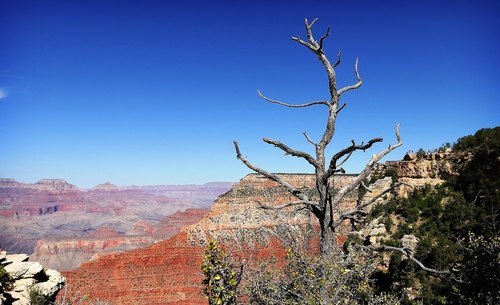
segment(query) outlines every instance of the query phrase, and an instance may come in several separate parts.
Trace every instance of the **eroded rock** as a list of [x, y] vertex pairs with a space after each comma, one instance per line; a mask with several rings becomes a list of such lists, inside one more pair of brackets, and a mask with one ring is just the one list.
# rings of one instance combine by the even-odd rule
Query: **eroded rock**
[[22, 254], [16, 254], [8, 255], [3, 250], [0, 254], [0, 266], [8, 275], [10, 279], [8, 284], [0, 286], [0, 305], [27, 305], [31, 304], [30, 297], [30, 291], [36, 291], [44, 300], [51, 301], [55, 300], [56, 295], [63, 287], [66, 281], [64, 277], [58, 272], [54, 270], [44, 268], [39, 262], [28, 262], [28, 255]]

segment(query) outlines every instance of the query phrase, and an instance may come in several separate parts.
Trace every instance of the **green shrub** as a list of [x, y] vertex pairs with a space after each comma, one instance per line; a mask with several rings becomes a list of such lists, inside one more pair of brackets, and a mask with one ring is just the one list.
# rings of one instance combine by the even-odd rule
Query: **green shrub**
[[203, 281], [204, 291], [208, 299], [209, 305], [223, 305], [236, 304], [238, 286], [242, 276], [242, 266], [238, 272], [233, 264], [231, 256], [225, 253], [225, 251], [219, 248], [216, 241], [210, 239], [201, 265], [201, 269], [205, 277]]
[[41, 290], [37, 287], [33, 286], [31, 286], [28, 290], [30, 305], [45, 305], [49, 304], [49, 297], [43, 294]]
[[9, 274], [5, 270], [3, 265], [0, 265], [0, 283], [2, 287], [6, 290], [10, 290], [12, 287], [12, 279]]

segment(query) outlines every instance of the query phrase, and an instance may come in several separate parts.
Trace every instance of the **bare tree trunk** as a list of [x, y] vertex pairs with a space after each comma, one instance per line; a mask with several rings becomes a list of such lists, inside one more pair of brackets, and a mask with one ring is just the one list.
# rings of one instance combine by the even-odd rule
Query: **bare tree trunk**
[[316, 187], [319, 194], [319, 198], [310, 199], [309, 195], [286, 182], [278, 175], [270, 173], [252, 164], [241, 154], [238, 143], [234, 141], [237, 158], [252, 170], [263, 175], [269, 179], [277, 182], [299, 200], [276, 207], [260, 206], [269, 209], [279, 209], [292, 206], [297, 206], [308, 209], [318, 220], [320, 228], [320, 238], [319, 245], [321, 256], [325, 257], [337, 251], [337, 229], [344, 219], [352, 218], [375, 200], [360, 204], [357, 208], [349, 211], [338, 211], [341, 204], [348, 193], [357, 188], [371, 172], [379, 161], [391, 151], [402, 145], [399, 133], [399, 126], [396, 127], [396, 133], [397, 143], [374, 155], [357, 178], [332, 195], [330, 182], [334, 184], [335, 174], [345, 172], [342, 166], [352, 155], [356, 151], [369, 149], [375, 143], [382, 142], [383, 138], [373, 138], [366, 143], [356, 144], [352, 139], [352, 144], [336, 153], [330, 160], [328, 166], [325, 156], [325, 150], [331, 142], [334, 135], [337, 116], [345, 108], [346, 102], [341, 107], [339, 103], [343, 94], [357, 89], [363, 84], [358, 71], [358, 60], [356, 59], [354, 70], [356, 77], [356, 83], [337, 90], [336, 74], [335, 69], [341, 62], [341, 52], [339, 51], [337, 61], [332, 65], [324, 52], [323, 47], [324, 40], [331, 34], [328, 26], [326, 33], [317, 41], [313, 38], [312, 27], [318, 19], [315, 19], [310, 23], [305, 18], [305, 27], [308, 39], [304, 40], [298, 37], [291, 37], [294, 41], [306, 47], [318, 57], [324, 68], [328, 78], [329, 100], [317, 101], [301, 104], [291, 104], [268, 98], [258, 91], [259, 96], [268, 102], [292, 108], [301, 108], [319, 105], [328, 107], [328, 115], [324, 132], [319, 142], [315, 142], [304, 132], [305, 139], [314, 147], [316, 156], [314, 157], [307, 152], [296, 150], [279, 141], [264, 137], [263, 141], [284, 151], [286, 155], [302, 158], [314, 167], [316, 176]]

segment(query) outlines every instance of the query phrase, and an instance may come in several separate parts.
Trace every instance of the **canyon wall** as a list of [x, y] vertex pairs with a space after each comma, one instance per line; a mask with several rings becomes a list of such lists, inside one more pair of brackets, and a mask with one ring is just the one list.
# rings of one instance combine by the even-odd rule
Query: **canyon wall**
[[[229, 190], [232, 183], [211, 183], [204, 185], [155, 186], [153, 190], [146, 186], [118, 187], [109, 183], [101, 184], [90, 190], [81, 190], [61, 179], [45, 179], [33, 184], [20, 183], [12, 179], [2, 178], [0, 182], [0, 247], [12, 253], [25, 253], [32, 254], [32, 258], [42, 262], [49, 268], [63, 271], [75, 268], [98, 253], [119, 252], [144, 247], [173, 236], [185, 225], [197, 222], [206, 212], [207, 201], [213, 202], [217, 196]], [[180, 198], [179, 189], [185, 197]]]
[[[210, 210], [198, 223], [188, 226], [175, 236], [167, 240], [146, 248], [116, 254], [101, 256], [84, 264], [75, 270], [65, 273], [72, 293], [87, 294], [93, 298], [110, 301], [114, 304], [206, 304], [206, 299], [202, 293], [200, 265], [206, 244], [209, 239], [217, 239], [240, 260], [246, 260], [248, 264], [255, 264], [264, 259], [274, 257], [283, 259], [286, 246], [299, 243], [306, 247], [311, 247], [311, 242], [317, 235], [316, 219], [307, 211], [290, 208], [278, 211], [260, 209], [260, 204], [275, 206], [288, 202], [294, 198], [285, 190], [274, 182], [254, 173], [245, 177], [228, 192], [218, 198]], [[282, 178], [297, 187], [313, 191], [315, 184], [313, 175], [298, 174], [282, 174]], [[353, 176], [337, 176], [336, 182], [339, 187], [352, 180]], [[354, 205], [357, 195], [353, 193], [346, 202], [346, 207]]]
[[[276, 206], [293, 200], [289, 193], [275, 183], [257, 174], [250, 174], [245, 177], [228, 192], [218, 198], [210, 210], [198, 223], [188, 226], [172, 238], [149, 247], [117, 254], [101, 256], [92, 261], [85, 263], [78, 269], [65, 273], [72, 293], [87, 294], [91, 297], [109, 301], [116, 305], [125, 304], [207, 304], [202, 291], [200, 266], [206, 243], [210, 239], [216, 239], [227, 249], [234, 254], [238, 262], [245, 261], [249, 266], [267, 258], [284, 258], [284, 249], [292, 244], [300, 244], [314, 251], [314, 240], [317, 236], [317, 226], [315, 218], [306, 210], [297, 210], [291, 207], [280, 211], [261, 209], [260, 205]], [[422, 158], [415, 158], [409, 154], [403, 161], [389, 162], [379, 167], [374, 174], [381, 178], [369, 185], [373, 193], [367, 193], [368, 197], [376, 195], [391, 185], [393, 181], [390, 172], [397, 173], [398, 179], [416, 187], [429, 183], [436, 184], [443, 182], [447, 175], [456, 175], [458, 167], [454, 163], [462, 159], [465, 164], [468, 157], [449, 153], [442, 158], [429, 156]], [[281, 174], [284, 179], [296, 187], [314, 192], [314, 176], [305, 174]], [[335, 176], [335, 187], [340, 187], [352, 180], [354, 175]], [[354, 206], [358, 196], [357, 192], [352, 192], [343, 204], [342, 209]], [[408, 184], [394, 192], [406, 195], [412, 189]], [[339, 241], [345, 240], [340, 235]]]

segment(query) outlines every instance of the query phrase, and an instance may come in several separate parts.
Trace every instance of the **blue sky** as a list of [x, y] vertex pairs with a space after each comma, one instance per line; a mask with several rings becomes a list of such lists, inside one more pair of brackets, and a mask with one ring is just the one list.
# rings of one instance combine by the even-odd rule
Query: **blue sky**
[[243, 153], [254, 164], [276, 172], [311, 172], [308, 163], [292, 157], [284, 157], [281, 151], [262, 142], [262, 136], [278, 139], [298, 149], [312, 151], [302, 135], [303, 130], [318, 140], [325, 123], [325, 108], [289, 109], [264, 102], [256, 94], [257, 88], [270, 97], [293, 103], [301, 103], [328, 97], [325, 71], [313, 54], [290, 39], [294, 34], [304, 37], [303, 18], [320, 18], [314, 29], [318, 38], [330, 24], [332, 32], [324, 48], [333, 61], [339, 49], [343, 52], [343, 61], [337, 72], [340, 86], [355, 83], [354, 60], [359, 56], [359, 70], [364, 83], [360, 89], [346, 94], [347, 107], [338, 119], [337, 132], [330, 153], [349, 145], [351, 138], [362, 142], [382, 135], [385, 143], [353, 158], [346, 168], [351, 172], [359, 171], [370, 155], [394, 141], [394, 125], [400, 123], [404, 145], [387, 159], [400, 159], [407, 150], [432, 149], [482, 128], [499, 126], [500, 5], [493, 1], [185, 1], [41, 1], [7, 0], [0, 6], [0, 177], [11, 177], [23, 182], [35, 182], [43, 178], [61, 178], [86, 189], [107, 180], [119, 185], [204, 183], [210, 181], [237, 181], [250, 171], [235, 158], [232, 140], [237, 139]]

